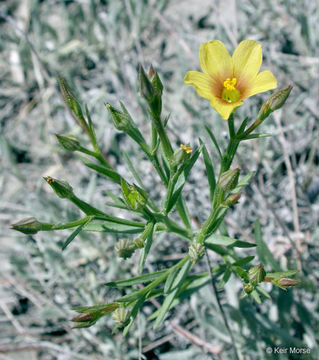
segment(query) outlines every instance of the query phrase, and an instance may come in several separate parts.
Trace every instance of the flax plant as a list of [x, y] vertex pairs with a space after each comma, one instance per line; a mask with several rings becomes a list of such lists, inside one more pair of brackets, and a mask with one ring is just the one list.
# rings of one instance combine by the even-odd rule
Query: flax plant
[[[172, 145], [167, 127], [168, 117], [162, 114], [163, 85], [159, 76], [151, 66], [148, 75], [141, 66], [138, 73], [140, 94], [147, 103], [152, 137], [147, 141], [123, 103], [117, 108], [109, 104], [105, 105], [117, 130], [124, 133], [138, 145], [145, 158], [152, 164], [166, 190], [164, 197], [159, 203], [153, 199], [151, 190], [129, 182], [112, 166], [99, 147], [88, 108], [79, 102], [64, 79], [59, 76], [58, 81], [65, 104], [91, 142], [91, 148], [87, 148], [76, 138], [66, 135], [57, 135], [57, 140], [65, 150], [82, 154], [79, 158], [89, 168], [117, 185], [122, 195], [111, 194], [114, 202], [107, 205], [130, 212], [137, 220], [130, 220], [108, 214], [76, 196], [71, 185], [64, 181], [47, 176], [45, 180], [58, 197], [71, 202], [83, 212], [84, 216], [76, 221], [65, 223], [45, 223], [32, 217], [13, 224], [11, 228], [26, 234], [35, 234], [40, 231], [72, 229], [72, 233], [65, 239], [62, 250], [69, 246], [81, 231], [113, 232], [120, 238], [113, 251], [124, 261], [135, 253], [139, 253], [139, 276], [124, 280], [116, 280], [105, 285], [126, 290], [126, 294], [107, 303], [76, 308], [77, 315], [72, 320], [77, 328], [89, 327], [108, 314], [112, 314], [116, 329], [121, 328], [127, 334], [144, 302], [154, 298], [163, 299], [161, 307], [149, 316], [149, 321], [154, 320], [154, 327], [159, 327], [169, 310], [214, 279], [221, 278], [220, 286], [224, 286], [233, 273], [242, 281], [242, 295], [260, 303], [262, 297], [270, 297], [261, 284], [267, 281], [282, 289], [297, 285], [299, 281], [289, 278], [298, 272], [294, 270], [278, 272], [266, 271], [262, 264], [250, 265], [255, 256], [240, 257], [236, 252], [236, 248], [254, 248], [257, 244], [223, 235], [220, 230], [229, 208], [235, 206], [240, 199], [242, 189], [248, 184], [253, 172], [242, 175], [240, 169], [231, 166], [240, 142], [266, 137], [270, 135], [254, 132], [273, 111], [283, 106], [291, 90], [291, 86], [275, 91], [262, 106], [255, 119], [246, 118], [242, 121], [236, 118], [236, 109], [243, 104], [244, 99], [256, 94], [276, 88], [278, 82], [269, 70], [258, 73], [262, 61], [261, 44], [251, 40], [241, 42], [231, 58], [222, 42], [215, 40], [201, 45], [199, 59], [203, 73], [191, 71], [186, 74], [184, 83], [193, 85], [200, 96], [209, 100], [211, 105], [227, 122], [229, 134], [229, 142], [224, 152], [221, 148], [211, 126], [207, 131], [220, 160], [219, 164], [213, 163], [205, 143], [200, 139], [195, 150], [185, 143], [176, 148]], [[210, 194], [210, 214], [198, 230], [195, 226], [183, 195], [183, 188], [193, 167], [201, 156], [206, 168]], [[183, 258], [171, 267], [151, 273], [144, 272], [145, 264], [159, 233], [165, 232], [180, 238], [187, 243], [188, 249]], [[209, 250], [221, 256], [224, 264], [209, 267], [208, 272], [196, 273], [196, 264]]]

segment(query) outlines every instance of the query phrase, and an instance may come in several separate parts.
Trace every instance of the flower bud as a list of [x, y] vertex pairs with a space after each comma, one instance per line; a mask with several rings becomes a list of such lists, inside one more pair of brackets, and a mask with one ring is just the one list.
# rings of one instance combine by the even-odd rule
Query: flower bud
[[153, 81], [152, 80], [156, 73], [152, 65], [152, 63], [149, 68], [148, 76], [149, 80]]
[[116, 245], [115, 246], [115, 250], [119, 257], [125, 259], [130, 258], [136, 249], [135, 245], [130, 240], [126, 239], [120, 239]]
[[135, 239], [133, 244], [134, 244], [135, 249], [137, 249], [144, 248], [145, 244], [144, 240], [139, 237], [140, 238]]
[[81, 108], [74, 95], [67, 83], [61, 76], [58, 76], [58, 81], [62, 95], [64, 101], [77, 118], [82, 117], [83, 117], [83, 114]]
[[299, 284], [300, 282], [297, 280], [289, 278], [277, 278], [272, 280], [271, 283], [285, 290], [289, 287], [291, 286], [295, 286]]
[[71, 319], [72, 322], [85, 322], [90, 321], [94, 319], [94, 315], [91, 313], [82, 313]]
[[200, 259], [204, 256], [205, 252], [204, 247], [199, 243], [192, 243], [189, 248], [189, 252], [188, 252], [191, 262], [194, 264]]
[[152, 99], [154, 94], [152, 84], [146, 74], [143, 67], [141, 65], [139, 68], [139, 73], [138, 77], [139, 83], [139, 89], [141, 94], [148, 102]]
[[16, 230], [28, 235], [35, 234], [39, 231], [41, 230], [41, 223], [34, 218], [35, 217], [31, 217], [22, 220], [16, 223], [11, 225], [11, 229]]
[[246, 283], [243, 285], [243, 289], [246, 294], [250, 294], [254, 289], [254, 286], [250, 283]]
[[126, 326], [129, 321], [130, 317], [130, 311], [122, 307], [121, 308], [117, 308], [114, 312], [112, 316], [112, 318], [114, 321], [117, 327], [118, 328], [122, 328]]
[[131, 118], [130, 117], [127, 113], [122, 112], [116, 109], [109, 104], [106, 104], [107, 109], [108, 109], [112, 119], [114, 125], [118, 130], [126, 132], [130, 129], [131, 122]]
[[257, 117], [259, 120], [263, 120], [268, 117], [270, 113], [282, 107], [286, 101], [289, 96], [292, 89], [292, 85], [287, 87], [279, 90], [272, 94], [269, 98], [262, 106], [259, 112]]
[[231, 206], [237, 203], [238, 203], [239, 200], [241, 196], [241, 194], [239, 191], [238, 193], [232, 194], [229, 195], [225, 201], [225, 205], [227, 206]]
[[262, 265], [260, 264], [256, 266], [250, 268], [248, 272], [250, 282], [252, 285], [256, 285], [263, 281], [265, 281], [264, 280], [266, 273]]
[[71, 198], [69, 197], [73, 196], [73, 189], [67, 182], [59, 180], [53, 178], [48, 176], [49, 177], [44, 177], [44, 178], [46, 181], [52, 188], [58, 197], [63, 198]]
[[146, 203], [146, 199], [145, 194], [143, 194], [141, 190], [135, 185], [131, 185], [127, 183], [124, 179], [121, 179], [122, 194], [123, 194], [125, 201], [129, 208], [136, 211], [140, 210], [144, 207]]
[[221, 189], [225, 192], [229, 192], [234, 189], [237, 185], [239, 177], [240, 171], [239, 167], [235, 169], [231, 169], [224, 172], [221, 176], [218, 184]]
[[80, 150], [81, 148], [79, 141], [75, 138], [71, 136], [67, 136], [55, 134], [60, 144], [64, 149], [72, 152], [75, 151]]

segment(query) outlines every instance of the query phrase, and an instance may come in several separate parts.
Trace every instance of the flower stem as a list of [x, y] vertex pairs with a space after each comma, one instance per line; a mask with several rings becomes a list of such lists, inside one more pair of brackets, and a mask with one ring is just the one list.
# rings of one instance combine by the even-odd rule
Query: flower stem
[[239, 360], [238, 351], [236, 345], [234, 336], [231, 329], [226, 315], [220, 300], [216, 284], [215, 279], [212, 272], [212, 268], [209, 257], [207, 251], [207, 249], [205, 249], [205, 253], [208, 270], [211, 284], [213, 291], [215, 295], [218, 306], [219, 309], [221, 314], [226, 328], [228, 332], [231, 339], [233, 351], [234, 353], [234, 359]]

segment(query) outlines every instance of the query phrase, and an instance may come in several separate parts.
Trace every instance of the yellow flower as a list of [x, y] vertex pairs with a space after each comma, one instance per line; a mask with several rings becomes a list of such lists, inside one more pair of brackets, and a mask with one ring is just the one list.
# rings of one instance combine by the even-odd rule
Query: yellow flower
[[205, 43], [201, 45], [199, 53], [199, 60], [203, 73], [195, 71], [188, 71], [184, 79], [185, 84], [193, 85], [200, 96], [209, 100], [212, 107], [221, 115], [223, 119], [227, 120], [234, 109], [242, 105], [244, 99], [259, 93], [277, 88], [277, 80], [269, 70], [259, 72], [262, 61], [262, 51], [261, 46], [258, 42], [251, 40], [244, 40], [238, 46], [231, 57], [222, 42], [218, 40], [214, 40]]
[[192, 152], [192, 148], [187, 144], [188, 145], [180, 144], [180, 148], [187, 154], [190, 154]]

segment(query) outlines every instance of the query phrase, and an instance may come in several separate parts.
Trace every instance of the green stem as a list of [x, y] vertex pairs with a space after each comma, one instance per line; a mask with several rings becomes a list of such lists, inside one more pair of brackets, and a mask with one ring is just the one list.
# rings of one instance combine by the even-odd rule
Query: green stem
[[170, 142], [166, 133], [162, 122], [160, 116], [153, 114], [152, 113], [152, 118], [154, 126], [160, 138], [164, 152], [170, 163], [173, 157], [173, 150]]

